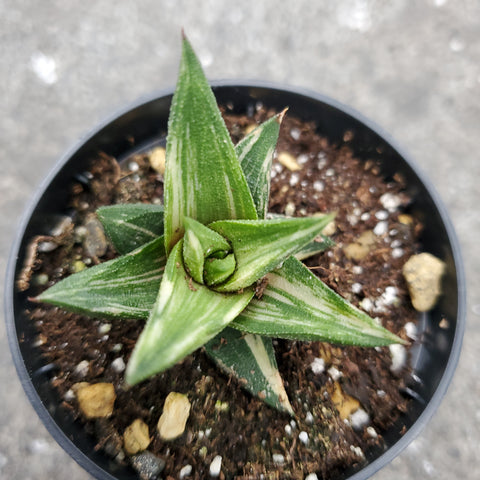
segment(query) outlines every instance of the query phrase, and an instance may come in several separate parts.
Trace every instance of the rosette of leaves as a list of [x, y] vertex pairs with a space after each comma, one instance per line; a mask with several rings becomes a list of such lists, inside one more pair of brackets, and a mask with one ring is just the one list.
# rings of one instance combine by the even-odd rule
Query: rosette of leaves
[[[260, 125], [234, 147], [205, 76], [189, 42], [184, 38], [179, 77], [169, 116], [164, 183], [164, 206], [140, 204], [99, 208], [98, 215], [120, 256], [66, 278], [42, 293], [37, 299], [91, 316], [147, 320], [127, 365], [125, 381], [133, 385], [167, 369], [200, 347], [224, 370], [238, 379], [241, 385], [273, 407], [293, 413], [277, 367], [272, 338], [325, 341], [362, 346], [378, 346], [402, 342], [399, 338], [342, 298], [313, 275], [298, 259], [323, 250], [332, 243], [320, 234], [334, 215], [294, 218], [277, 217], [267, 220], [271, 162], [284, 112]], [[259, 282], [262, 286], [260, 295], [254, 295]]]

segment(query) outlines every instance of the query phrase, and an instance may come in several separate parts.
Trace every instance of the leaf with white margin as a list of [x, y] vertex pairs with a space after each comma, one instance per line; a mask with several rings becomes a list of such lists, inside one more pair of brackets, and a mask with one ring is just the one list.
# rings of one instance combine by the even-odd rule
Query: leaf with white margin
[[228, 327], [205, 345], [206, 351], [226, 373], [233, 375], [239, 380], [240, 385], [254, 395], [259, 397], [270, 406], [293, 415], [293, 411], [287, 396], [282, 379], [279, 372], [271, 339], [256, 335], [246, 334]]
[[322, 217], [309, 217], [251, 221], [245, 220], [229, 220], [214, 222], [209, 227], [227, 239], [232, 247], [237, 264], [235, 273], [224, 283], [215, 287], [216, 291], [231, 292], [251, 285], [285, 260], [291, 255], [296, 253], [315, 238], [333, 218], [333, 215], [326, 215]]
[[112, 243], [116, 250], [121, 254], [126, 254], [143, 245], [153, 240], [163, 234], [163, 225], [164, 209], [162, 205], [146, 204], [141, 203], [139, 204], [120, 204], [100, 207], [96, 213]]
[[182, 240], [175, 245], [169, 256], [156, 301], [147, 323], [136, 344], [126, 369], [126, 382], [131, 385], [138, 383], [157, 373], [164, 371], [207, 342], [224, 329], [246, 306], [253, 296], [253, 289], [246, 289], [240, 294], [224, 294], [213, 291], [195, 282], [187, 274], [182, 264]]
[[266, 277], [268, 284], [260, 298], [253, 298], [245, 310], [229, 325], [247, 332], [287, 339], [324, 341], [346, 345], [353, 345], [369, 347], [382, 346], [397, 343], [405, 343], [401, 339], [380, 325], [365, 313], [348, 302], [327, 286], [296, 258], [290, 257], [280, 268], [269, 273]]
[[237, 155], [248, 184], [253, 199], [255, 203], [258, 218], [264, 219], [267, 212], [270, 190], [271, 168], [273, 155], [278, 138], [281, 123], [287, 109], [264, 122], [243, 138], [235, 147], [235, 151]]
[[184, 235], [183, 217], [187, 216], [194, 219], [205, 225], [217, 220], [234, 219], [257, 219], [255, 206], [229, 134], [217, 105], [215, 98], [202, 70], [201, 66], [188, 40], [184, 37], [179, 76], [169, 115], [166, 157], [166, 165], [164, 189], [165, 217], [165, 237], [167, 254]]
[[121, 257], [97, 265], [65, 278], [48, 289], [38, 296], [36, 300], [62, 307], [73, 311], [91, 316], [142, 319], [147, 318], [156, 298], [167, 259], [164, 248], [164, 238], [161, 236], [156, 239]]

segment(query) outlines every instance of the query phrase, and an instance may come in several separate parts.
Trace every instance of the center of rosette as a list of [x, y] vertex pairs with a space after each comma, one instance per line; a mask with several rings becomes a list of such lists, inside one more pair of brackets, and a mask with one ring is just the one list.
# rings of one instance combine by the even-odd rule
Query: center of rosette
[[185, 268], [194, 280], [199, 283], [209, 286], [215, 286], [225, 281], [234, 273], [236, 266], [236, 261], [231, 247], [227, 240], [219, 234], [193, 219], [185, 217], [184, 222], [185, 232], [183, 246], [183, 256]]

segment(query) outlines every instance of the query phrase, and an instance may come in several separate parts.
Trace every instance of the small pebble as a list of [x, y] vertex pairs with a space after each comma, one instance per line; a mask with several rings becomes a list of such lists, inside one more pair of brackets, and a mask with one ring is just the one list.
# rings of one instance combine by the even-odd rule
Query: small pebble
[[310, 369], [311, 367], [313, 373], [317, 375], [323, 373], [325, 370], [325, 362], [323, 358], [315, 358], [311, 364], [310, 365]]
[[379, 436], [378, 435], [375, 429], [371, 426], [370, 426], [368, 427], [367, 427], [366, 431], [369, 436], [375, 439]]
[[210, 477], [215, 478], [219, 477], [221, 472], [222, 458], [222, 456], [218, 455], [216, 456], [215, 456], [210, 465], [209, 470]]
[[141, 479], [144, 480], [156, 480], [164, 469], [165, 467], [165, 461], [161, 458], [148, 451], [145, 451], [141, 453], [131, 457], [131, 463], [133, 468], [138, 472]]
[[123, 436], [124, 444], [124, 448], [127, 454], [131, 455], [136, 454], [142, 451], [146, 450], [150, 443], [150, 441], [148, 425], [140, 419], [136, 419], [127, 427], [125, 431]]
[[179, 479], [181, 480], [185, 478], [186, 477], [190, 476], [190, 475], [192, 472], [192, 466], [189, 464], [188, 464], [183, 467], [182, 468], [179, 473]]
[[113, 360], [111, 365], [114, 371], [118, 373], [120, 373], [124, 371], [126, 367], [123, 357], [117, 357], [117, 358]]
[[294, 215], [296, 208], [294, 203], [292, 202], [288, 202], [285, 208], [285, 215], [290, 217]]
[[305, 419], [306, 424], [311, 425], [314, 423], [314, 419], [313, 415], [310, 411], [308, 412], [307, 413]]
[[298, 184], [299, 178], [298, 174], [294, 173], [293, 173], [290, 178], [289, 184], [293, 187]]
[[49, 279], [48, 275], [44, 273], [40, 273], [42, 274], [35, 275], [32, 280], [32, 283], [37, 286], [44, 286], [48, 283]]
[[150, 152], [149, 159], [151, 167], [160, 174], [163, 175], [165, 172], [166, 156], [166, 152], [165, 148], [161, 147], [156, 147]]
[[88, 374], [90, 366], [89, 362], [87, 360], [83, 360], [77, 364], [74, 370], [74, 373], [79, 377], [83, 378]]
[[441, 280], [446, 268], [445, 263], [436, 257], [428, 253], [420, 253], [409, 258], [403, 268], [403, 275], [406, 281], [411, 298], [412, 304], [416, 310], [422, 312], [430, 310], [434, 307], [441, 292]]
[[400, 197], [391, 193], [385, 193], [380, 197], [380, 201], [383, 207], [390, 212], [394, 212], [402, 203], [402, 201]]
[[306, 154], [301, 154], [297, 156], [297, 162], [302, 165], [308, 162], [309, 158], [310, 157]]
[[290, 133], [291, 137], [295, 140], [299, 140], [301, 135], [301, 131], [297, 128], [292, 128], [290, 131]]
[[416, 340], [417, 338], [417, 329], [416, 325], [412, 322], [407, 322], [404, 326], [406, 335], [413, 340]]
[[88, 256], [93, 257], [102, 257], [106, 252], [108, 244], [104, 231], [102, 224], [95, 215], [90, 215], [87, 219], [84, 225], [86, 229], [86, 235], [83, 242], [84, 247], [86, 252]]
[[402, 257], [404, 254], [405, 253], [403, 249], [398, 247], [392, 250], [392, 258], [393, 258], [397, 259]]
[[314, 473], [312, 473], [308, 474], [305, 478], [305, 480], [318, 480], [318, 476]]
[[102, 418], [109, 417], [113, 412], [114, 403], [116, 398], [115, 392], [113, 384], [100, 382], [100, 383], [82, 386], [75, 392], [77, 397], [80, 409], [86, 418]]
[[314, 190], [318, 192], [323, 192], [325, 187], [324, 183], [322, 181], [318, 181], [318, 180], [314, 182], [313, 185]]
[[64, 400], [68, 402], [73, 401], [75, 398], [75, 394], [72, 389], [69, 389], [64, 395]]
[[404, 346], [400, 344], [393, 344], [388, 346], [392, 357], [392, 362], [390, 368], [391, 372], [397, 372], [401, 370], [406, 364], [407, 358], [407, 352]]
[[273, 463], [279, 466], [282, 466], [285, 462], [284, 456], [281, 454], [276, 453], [272, 455], [272, 457]]
[[386, 221], [379, 221], [375, 227], [374, 226], [373, 232], [375, 235], [380, 236], [385, 235], [388, 231], [388, 222]]
[[157, 428], [161, 438], [165, 440], [172, 440], [183, 434], [190, 411], [191, 405], [186, 395], [175, 392], [170, 392], [165, 401], [163, 412], [158, 422]]
[[139, 164], [133, 161], [128, 164], [129, 171], [130, 170], [132, 172], [138, 172], [139, 170]]
[[358, 457], [363, 459], [365, 456], [363, 451], [359, 446], [355, 446], [351, 445], [350, 448], [351, 451]]
[[303, 445], [308, 445], [309, 442], [309, 438], [307, 432], [303, 431], [301, 431], [298, 436], [299, 439], [301, 443], [305, 444]]
[[388, 212], [384, 210], [380, 210], [375, 213], [375, 217], [379, 220], [385, 220], [388, 218], [389, 214]]
[[363, 267], [356, 265], [352, 267], [352, 272], [357, 275], [359, 275], [363, 273]]
[[112, 325], [109, 323], [102, 323], [98, 328], [98, 333], [101, 335], [103, 335], [111, 331]]
[[357, 282], [353, 284], [352, 285], [351, 287], [352, 293], [356, 294], [360, 294], [362, 292], [363, 286], [359, 283]]
[[288, 423], [284, 428], [285, 432], [288, 436], [292, 436], [292, 428]]
[[289, 153], [284, 151], [279, 153], [277, 158], [279, 162], [289, 170], [291, 171], [295, 171], [302, 170], [300, 166], [297, 162], [295, 157]]
[[352, 413], [349, 418], [352, 426], [355, 430], [359, 430], [361, 429], [370, 422], [370, 418], [368, 414], [364, 409], [360, 408], [359, 409]]
[[111, 350], [113, 353], [117, 353], [121, 351], [123, 347], [123, 344], [119, 343], [116, 344], [112, 346]]
[[334, 366], [333, 366], [328, 369], [328, 373], [332, 379], [332, 380], [336, 381], [343, 376], [343, 373], [340, 371]]

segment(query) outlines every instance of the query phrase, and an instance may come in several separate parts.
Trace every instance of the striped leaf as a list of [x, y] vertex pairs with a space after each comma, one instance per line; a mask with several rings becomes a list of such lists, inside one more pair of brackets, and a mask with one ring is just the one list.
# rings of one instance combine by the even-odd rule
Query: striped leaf
[[163, 235], [128, 254], [113, 260], [92, 267], [70, 276], [57, 283], [37, 297], [37, 300], [91, 316], [130, 318], [142, 319], [147, 318], [156, 298], [166, 262]]
[[204, 284], [204, 268], [206, 259], [212, 255], [216, 255], [218, 259], [225, 257], [230, 250], [230, 246], [226, 240], [220, 235], [202, 224], [188, 217], [184, 217], [185, 234], [183, 241], [183, 257], [186, 269], [196, 282]]
[[211, 339], [226, 327], [245, 307], [253, 296], [253, 289], [247, 289], [237, 294], [224, 294], [213, 291], [202, 285], [195, 282], [187, 274], [182, 264], [182, 240], [175, 245], [168, 258], [167, 263], [156, 301], [147, 323], [138, 340], [128, 364], [126, 372], [126, 380], [131, 386], [153, 375], [163, 371], [176, 363]]
[[286, 110], [285, 110], [260, 125], [243, 139], [235, 146], [235, 151], [238, 157], [256, 207], [258, 218], [264, 219], [267, 212], [270, 189], [270, 179], [271, 167], [273, 155], [278, 138], [280, 126]]
[[334, 215], [326, 215], [322, 217], [309, 217], [251, 221], [245, 220], [230, 220], [215, 222], [209, 225], [211, 229], [217, 232], [230, 242], [237, 262], [236, 272], [223, 284], [216, 287], [217, 291], [235, 291], [251, 285], [315, 238], [332, 219]]
[[176, 242], [182, 238], [184, 231], [183, 219], [186, 215], [205, 225], [217, 220], [234, 219], [257, 219], [255, 206], [228, 132], [216, 103], [215, 99], [193, 50], [187, 40], [184, 38], [179, 77], [169, 116], [164, 193], [165, 211], [165, 239], [167, 253], [172, 249]]
[[97, 211], [98, 217], [102, 223], [105, 230], [116, 250], [121, 254], [126, 254], [158, 237], [163, 234], [163, 227], [164, 211], [163, 206], [150, 204], [120, 204], [116, 205], [100, 207]]
[[258, 335], [245, 334], [228, 327], [205, 345], [206, 352], [224, 371], [238, 379], [241, 386], [264, 401], [269, 405], [279, 410], [294, 414], [292, 409], [279, 372], [271, 339], [262, 337]]
[[297, 259], [290, 257], [280, 269], [275, 270], [267, 275], [268, 284], [260, 299], [254, 298], [243, 312], [229, 325], [247, 332], [289, 339], [326, 341], [334, 343], [372, 347], [404, 342], [398, 337], [382, 327], [365, 313], [352, 305], [324, 284]]
[[298, 260], [303, 260], [310, 257], [325, 251], [326, 250], [333, 247], [336, 243], [331, 239], [323, 235], [316, 237], [313, 241], [309, 243], [294, 255]]

